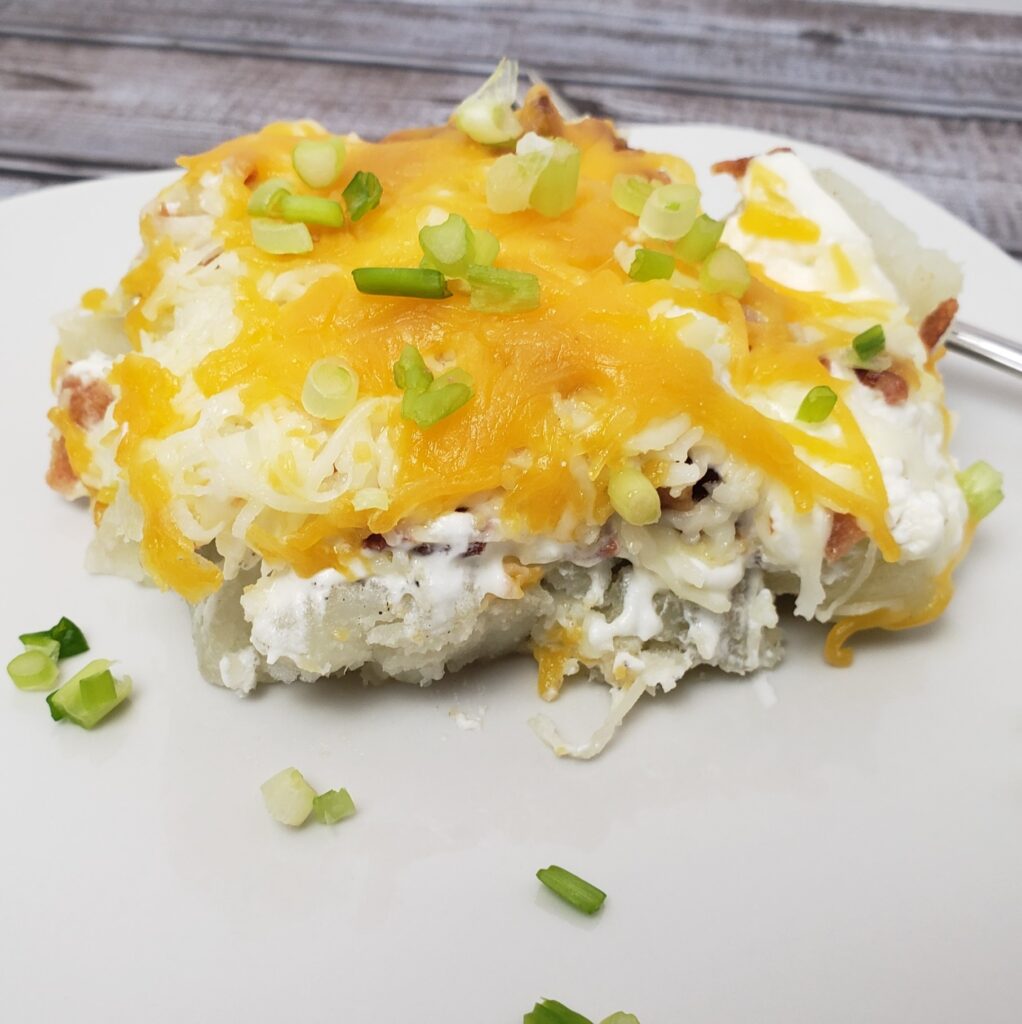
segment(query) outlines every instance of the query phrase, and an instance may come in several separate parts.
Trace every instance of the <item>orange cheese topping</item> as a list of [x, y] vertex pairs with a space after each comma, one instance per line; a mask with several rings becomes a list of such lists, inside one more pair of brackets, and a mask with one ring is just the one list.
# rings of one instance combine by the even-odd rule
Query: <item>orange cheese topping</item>
[[[293, 177], [290, 155], [298, 138], [324, 134], [311, 123], [277, 124], [181, 162], [194, 184], [207, 171], [221, 172], [226, 209], [215, 228], [225, 249], [237, 252], [245, 268], [235, 309], [243, 328], [234, 341], [204, 358], [193, 376], [206, 397], [237, 386], [248, 410], [276, 400], [297, 405], [309, 366], [326, 355], [343, 358], [358, 372], [362, 395], [398, 395], [391, 369], [405, 343], [413, 343], [433, 365], [456, 365], [471, 375], [476, 393], [468, 404], [427, 431], [395, 415], [390, 430], [399, 466], [388, 509], [356, 512], [345, 502], [281, 535], [256, 523], [248, 537], [257, 550], [309, 574], [328, 566], [340, 568], [362, 535], [387, 530], [403, 519], [426, 519], [451, 510], [474, 494], [503, 492], [505, 525], [512, 531], [563, 533], [563, 523], [600, 523], [611, 514], [605, 486], [629, 439], [653, 421], [685, 413], [731, 453], [787, 488], [799, 513], [819, 502], [860, 519], [889, 560], [898, 550], [884, 523], [887, 501], [876, 460], [847, 407], [837, 403], [841, 442], [824, 442], [798, 427], [772, 420], [742, 400], [742, 391], [778, 382], [829, 383], [841, 392], [820, 361], [821, 354], [848, 344], [849, 336], [827, 327], [819, 344], [799, 344], [789, 325], [837, 315], [876, 316], [879, 303], [844, 306], [827, 297], [786, 291], [753, 267], [757, 279], [742, 303], [728, 297], [683, 291], [663, 281], [631, 282], [612, 258], [613, 249], [636, 225], [609, 197], [613, 176], [624, 173], [692, 179], [687, 166], [674, 158], [622, 148], [605, 122], [588, 120], [566, 127], [566, 136], [582, 150], [581, 177], [575, 207], [553, 220], [532, 211], [497, 216], [485, 204], [485, 174], [497, 154], [449, 127], [414, 133], [379, 143], [349, 140], [344, 173], [336, 185], [316, 193], [336, 200], [355, 170], [372, 171], [383, 184], [380, 208], [338, 231], [313, 227], [314, 252], [295, 256], [269, 256], [253, 246], [246, 205], [252, 188], [271, 176]], [[219, 574], [176, 529], [169, 511], [172, 494], [146, 444], [187, 426], [173, 409], [180, 382], [154, 360], [135, 354], [118, 363], [111, 378], [122, 390], [114, 415], [126, 430], [117, 457], [146, 516], [143, 558], [154, 578], [193, 600], [218, 586]], [[443, 301], [365, 296], [355, 290], [349, 271], [358, 266], [417, 266], [421, 254], [417, 237], [426, 210], [439, 207], [493, 232], [502, 242], [497, 265], [538, 275], [542, 306], [525, 314], [489, 315], [472, 312], [463, 293]], [[733, 394], [716, 380], [710, 359], [677, 341], [677, 322], [650, 319], [649, 307], [665, 299], [709, 312], [731, 328]], [[137, 301], [127, 318], [134, 346], [160, 313], [149, 301], [175, 248], [148, 220], [143, 226], [149, 252], [121, 284]], [[291, 302], [268, 301], [256, 286], [262, 274], [312, 265], [337, 267]], [[760, 232], [799, 239], [812, 233], [765, 179], [765, 205], [745, 213]], [[593, 413], [594, 428], [580, 433], [570, 430], [555, 413], [554, 396], [577, 400]], [[842, 485], [807, 464], [807, 456], [823, 457], [846, 470]], [[594, 487], [582, 489], [574, 474], [581, 461]]]

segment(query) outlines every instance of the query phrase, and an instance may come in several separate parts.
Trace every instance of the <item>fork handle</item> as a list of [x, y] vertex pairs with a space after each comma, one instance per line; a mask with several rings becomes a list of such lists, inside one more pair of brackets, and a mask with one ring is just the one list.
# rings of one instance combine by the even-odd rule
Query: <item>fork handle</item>
[[985, 362], [1022, 374], [1022, 346], [1017, 342], [985, 330], [958, 321], [953, 325], [946, 338], [946, 344], [948, 348]]

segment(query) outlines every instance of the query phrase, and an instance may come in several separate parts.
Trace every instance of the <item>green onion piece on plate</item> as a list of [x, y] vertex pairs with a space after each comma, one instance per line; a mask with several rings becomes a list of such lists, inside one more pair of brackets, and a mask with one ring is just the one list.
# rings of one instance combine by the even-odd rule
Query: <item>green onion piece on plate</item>
[[57, 680], [59, 671], [56, 661], [41, 649], [30, 649], [18, 655], [7, 664], [7, 672], [15, 686], [24, 691], [43, 691], [52, 689]]
[[556, 1000], [545, 999], [535, 1005], [533, 1010], [523, 1016], [523, 1024], [592, 1024], [591, 1020], [573, 1010]]
[[277, 212], [282, 219], [288, 222], [298, 222], [328, 227], [341, 227], [344, 223], [344, 213], [341, 204], [331, 199], [315, 196], [284, 195], [277, 205]]
[[424, 391], [435, 378], [426, 365], [418, 349], [406, 343], [398, 360], [394, 365], [393, 370], [395, 384], [401, 389], [407, 391]]
[[557, 895], [583, 913], [592, 914], [599, 910], [606, 898], [606, 893], [562, 867], [552, 865], [537, 872], [537, 878]]
[[126, 676], [120, 679], [113, 677], [109, 670], [112, 663], [105, 659], [98, 659], [90, 663], [47, 698], [52, 718], [58, 721], [65, 718], [86, 729], [92, 728], [130, 695], [132, 687], [131, 679]]
[[648, 236], [662, 240], [675, 241], [685, 235], [694, 224], [698, 211], [701, 196], [698, 187], [688, 184], [667, 184], [655, 187], [642, 209], [639, 220], [639, 228]]
[[339, 420], [349, 412], [357, 400], [359, 383], [357, 374], [345, 363], [339, 359], [327, 358], [318, 361], [311, 366], [304, 382], [301, 400], [304, 408], [309, 415], [326, 420]]
[[277, 221], [259, 218], [254, 218], [251, 222], [251, 227], [253, 242], [262, 251], [275, 255], [300, 254], [313, 250], [313, 240], [308, 228], [304, 223], [282, 223]]
[[957, 481], [966, 499], [971, 519], [976, 523], [981, 520], [1000, 504], [1004, 497], [1003, 488], [1003, 475], [986, 461], [977, 461], [956, 475]]
[[416, 423], [422, 429], [433, 426], [465, 405], [473, 396], [473, 388], [467, 374], [462, 371], [450, 371], [433, 381], [425, 391], [406, 391], [402, 403], [402, 415]]
[[467, 281], [470, 287], [470, 307], [477, 311], [491, 313], [512, 313], [532, 310], [540, 306], [540, 286], [538, 277], [530, 273], [476, 265], [468, 268]]
[[740, 299], [751, 283], [751, 276], [743, 258], [731, 248], [721, 245], [700, 265], [699, 283], [704, 290], [714, 293], [725, 293]]
[[546, 165], [539, 174], [530, 194], [528, 205], [544, 216], [557, 217], [564, 213], [574, 205], [577, 193], [581, 158], [580, 149], [569, 142], [560, 138], [553, 140], [553, 148]]
[[418, 238], [428, 266], [438, 270], [448, 277], [463, 278], [474, 258], [474, 233], [462, 216], [451, 213], [443, 223], [436, 225], [427, 225], [420, 230]]
[[363, 267], [351, 271], [357, 290], [365, 294], [410, 297], [433, 299], [445, 299], [452, 293], [447, 289], [444, 275], [435, 269], [425, 268], [399, 268]]
[[810, 389], [803, 399], [796, 414], [798, 420], [808, 423], [821, 423], [828, 418], [837, 402], [837, 396], [833, 389], [825, 385], [820, 385]]
[[541, 174], [549, 161], [549, 154], [542, 151], [534, 151], [521, 154], [507, 154], [501, 157], [489, 168], [486, 179], [486, 199], [489, 209], [496, 213], [505, 214], [526, 210], [530, 204], [530, 198]]
[[56, 662], [60, 656], [60, 642], [51, 636], [48, 631], [43, 633], [32, 633], [22, 634], [19, 638], [26, 648], [38, 650]]
[[356, 807], [348, 791], [344, 788], [337, 790], [330, 790], [316, 796], [313, 801], [312, 812], [316, 820], [323, 824], [334, 824], [351, 816], [355, 813]]
[[628, 273], [630, 278], [637, 281], [646, 281], [660, 279], [668, 279], [673, 275], [675, 268], [675, 260], [668, 254], [640, 247], [636, 252]]
[[517, 94], [518, 82], [518, 62], [502, 58], [495, 70], [483, 85], [459, 105], [452, 116], [456, 127], [475, 141], [490, 145], [498, 145], [512, 141], [522, 134], [522, 128], [512, 110]]
[[48, 630], [22, 634], [18, 638], [27, 647], [38, 647], [48, 651], [52, 651], [52, 642], [56, 641], [59, 647], [58, 659], [63, 659], [88, 651], [89, 646], [80, 628], [68, 618], [62, 617], [57, 624]]
[[261, 790], [266, 808], [276, 821], [292, 827], [297, 827], [303, 824], [312, 812], [316, 793], [296, 768], [290, 767], [278, 773], [262, 784]]
[[858, 359], [864, 362], [869, 362], [884, 350], [886, 342], [883, 325], [877, 324], [860, 333], [853, 338], [852, 346]]
[[251, 215], [261, 217], [273, 215], [281, 199], [291, 193], [291, 183], [281, 178], [272, 178], [264, 182], [253, 191], [248, 204], [247, 210]]
[[342, 193], [351, 221], [356, 222], [379, 205], [382, 197], [382, 186], [378, 177], [371, 172], [357, 171]]
[[702, 262], [714, 249], [718, 243], [723, 232], [724, 222], [716, 220], [704, 214], [700, 214], [696, 219], [690, 229], [680, 240], [677, 245], [675, 251], [678, 257], [689, 263], [696, 264]]
[[626, 1012], [618, 1011], [603, 1019], [599, 1024], [641, 1024], [635, 1015]]
[[633, 525], [649, 525], [658, 521], [661, 514], [661, 506], [660, 497], [655, 487], [641, 471], [635, 468], [626, 467], [617, 470], [611, 474], [608, 486], [608, 494], [612, 507], [625, 521]]
[[474, 252], [473, 263], [483, 266], [492, 266], [500, 250], [500, 243], [496, 235], [486, 229], [478, 229], [473, 231]]
[[617, 174], [612, 182], [611, 193], [612, 201], [621, 209], [637, 217], [641, 214], [642, 209], [653, 190], [654, 186], [650, 180], [639, 175]]
[[297, 174], [306, 185], [318, 189], [327, 188], [335, 183], [340, 175], [346, 155], [346, 148], [344, 139], [333, 137], [329, 139], [306, 139], [297, 143], [292, 152], [292, 163]]

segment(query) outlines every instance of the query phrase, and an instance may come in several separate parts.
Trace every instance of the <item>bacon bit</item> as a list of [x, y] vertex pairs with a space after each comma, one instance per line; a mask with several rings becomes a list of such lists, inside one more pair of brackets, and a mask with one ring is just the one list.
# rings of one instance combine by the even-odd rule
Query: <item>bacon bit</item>
[[846, 513], [833, 512], [831, 531], [825, 546], [825, 557], [830, 562], [836, 562], [846, 555], [859, 541], [866, 537], [866, 533], [859, 525], [854, 516]]
[[101, 421], [114, 398], [113, 391], [104, 380], [99, 379], [83, 382], [72, 374], [62, 379], [59, 399], [60, 403], [66, 407], [73, 422], [84, 429], [88, 429]]
[[920, 325], [918, 333], [924, 345], [928, 350], [932, 350], [938, 343], [950, 326], [959, 309], [959, 302], [953, 298], [949, 298], [940, 303], [937, 307], [926, 316]]
[[534, 132], [544, 137], [563, 136], [565, 128], [565, 123], [547, 89], [541, 85], [533, 85], [527, 93], [522, 106], [516, 116], [525, 132]]
[[618, 538], [612, 535], [604, 539], [597, 552], [600, 558], [609, 558], [615, 556], [619, 548]]
[[880, 391], [886, 403], [890, 405], [899, 405], [904, 403], [908, 396], [908, 385], [904, 378], [891, 370], [877, 371], [856, 369], [855, 373], [859, 381], [866, 386]]
[[820, 363], [826, 370], [831, 371], [831, 361], [829, 357], [825, 355], [822, 355], [818, 358]]
[[671, 511], [686, 511], [692, 508], [694, 503], [691, 489], [687, 489], [680, 495], [676, 497], [672, 495], [669, 488], [663, 487], [656, 489], [660, 499], [661, 509]]
[[474, 557], [482, 554], [486, 547], [486, 542], [474, 541], [469, 543], [466, 549], [463, 553], [461, 557], [465, 558]]
[[[711, 171], [716, 174], [728, 174], [739, 180], [746, 174], [749, 163], [757, 156], [748, 156], [741, 158], [717, 162], [711, 166]], [[770, 149], [766, 155], [784, 152], [793, 152], [790, 147], [781, 146]]]
[[54, 490], [69, 499], [77, 497], [79, 493], [79, 481], [70, 463], [64, 438], [60, 436], [52, 440], [50, 463], [46, 473], [46, 483]]
[[379, 534], [374, 533], [368, 535], [362, 542], [363, 548], [379, 552], [388, 549], [389, 545], [383, 536]]
[[433, 543], [421, 543], [411, 548], [410, 553], [418, 555], [427, 556], [437, 552], [445, 553], [450, 551], [450, 545]]
[[728, 174], [739, 180], [743, 177], [747, 171], [749, 163], [756, 158], [753, 156], [730, 160], [720, 161], [711, 166], [712, 173], [717, 174]]

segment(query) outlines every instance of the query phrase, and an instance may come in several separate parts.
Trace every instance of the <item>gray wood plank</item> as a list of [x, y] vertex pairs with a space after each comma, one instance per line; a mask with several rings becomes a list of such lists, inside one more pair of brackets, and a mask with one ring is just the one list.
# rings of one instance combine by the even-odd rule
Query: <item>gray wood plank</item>
[[[72, 174], [166, 165], [180, 152], [200, 150], [273, 119], [312, 116], [339, 130], [354, 130], [371, 138], [408, 124], [441, 122], [477, 80], [469, 75], [291, 61], [0, 39], [0, 83], [8, 101], [0, 106], [0, 169]], [[694, 96], [675, 90], [568, 85], [563, 90], [573, 103], [622, 120], [731, 123], [756, 127], [840, 148], [876, 166], [890, 170], [945, 205], [1009, 250], [1022, 252], [1022, 178], [1016, 168], [1022, 146], [1022, 124], [820, 108], [795, 104]]]
[[235, 54], [260, 54], [344, 64], [360, 64], [479, 73], [506, 52], [563, 81], [609, 85], [657, 84], [696, 94], [964, 117], [1022, 118], [1022, 18], [991, 14], [936, 12], [800, 0], [683, 0], [579, 0], [555, 4], [534, 0], [429, 3], [388, 0], [289, 0], [219, 0], [215, 5], [203, 0], [91, 0], [86, 5], [60, 0], [9, 0], [0, 6], [0, 34]]

